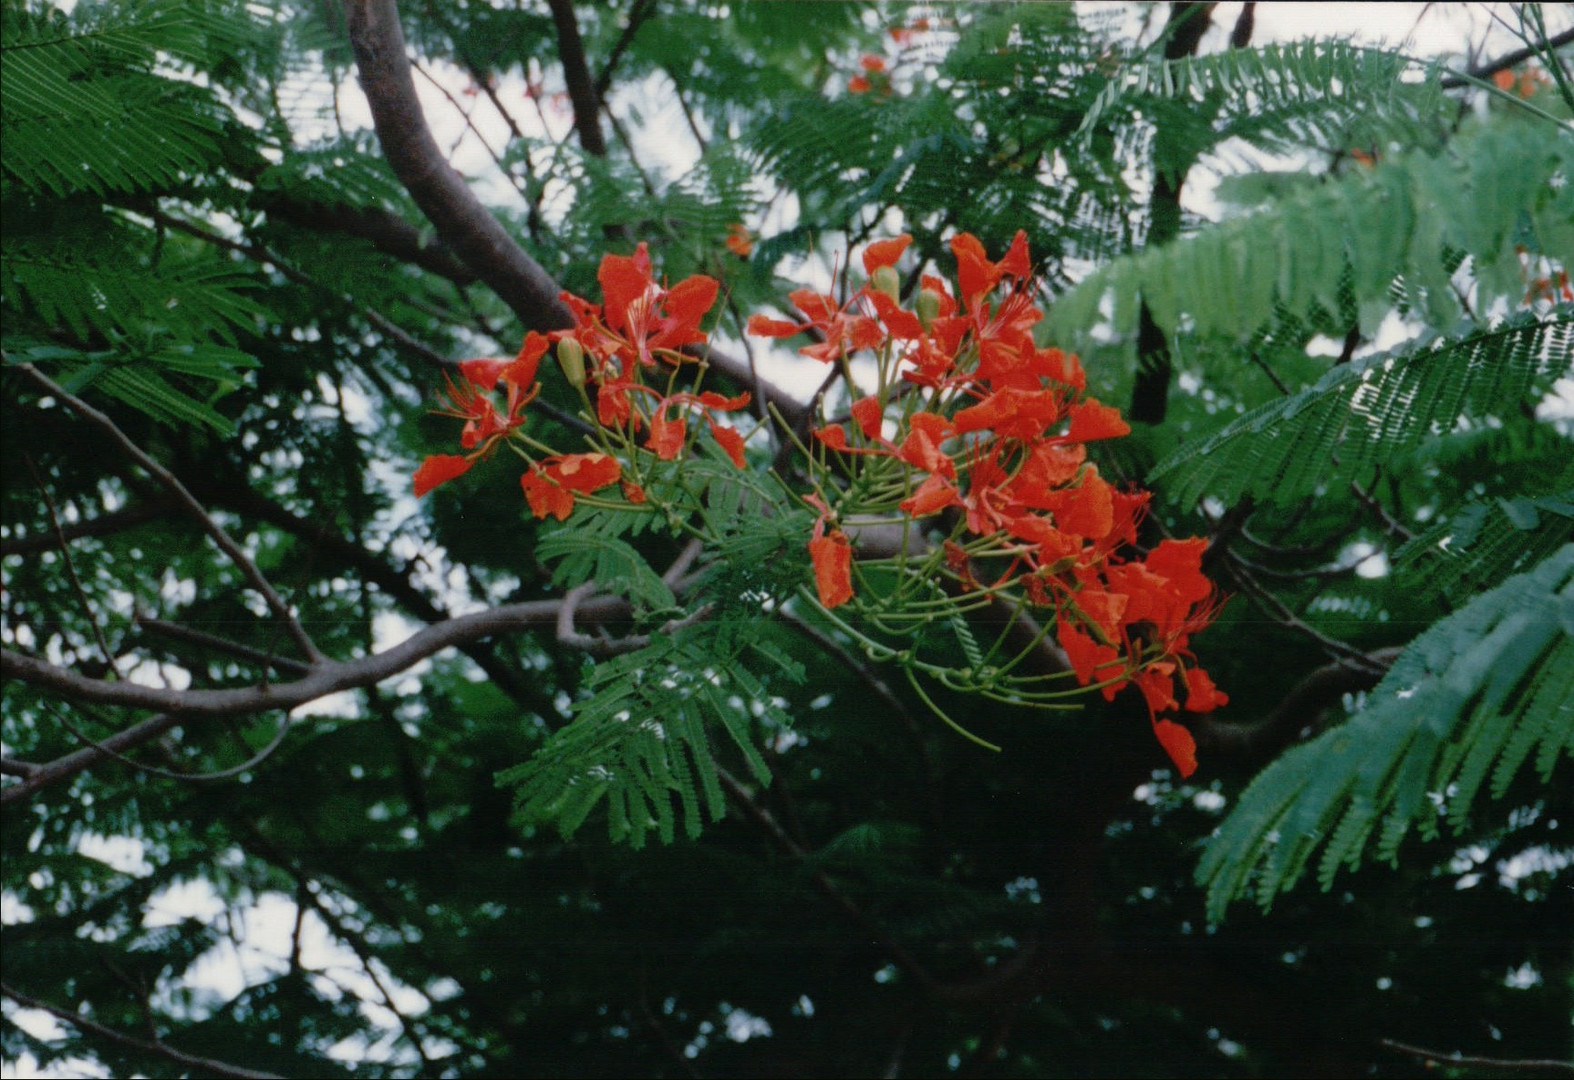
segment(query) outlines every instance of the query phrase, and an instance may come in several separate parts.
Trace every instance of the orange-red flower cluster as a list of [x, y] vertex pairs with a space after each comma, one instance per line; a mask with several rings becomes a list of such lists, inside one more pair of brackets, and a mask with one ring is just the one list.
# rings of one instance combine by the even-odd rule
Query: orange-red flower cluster
[[[601, 452], [536, 456], [526, 444], [520, 450], [531, 463], [520, 482], [533, 515], [566, 520], [578, 495], [591, 494], [619, 482], [628, 502], [644, 503], [645, 493], [608, 449], [633, 450], [637, 445], [661, 460], [676, 460], [691, 438], [688, 413], [699, 410], [713, 439], [740, 469], [745, 464], [743, 435], [709, 415], [708, 410], [733, 411], [749, 403], [748, 393], [729, 398], [712, 392], [663, 394], [644, 383], [646, 372], [662, 360], [674, 365], [684, 361], [683, 347], [708, 341], [700, 325], [717, 298], [718, 282], [697, 274], [669, 288], [655, 282], [646, 245], [640, 244], [631, 256], [606, 255], [598, 273], [605, 303], [599, 306], [566, 292], [561, 295], [573, 314], [575, 327], [545, 336], [531, 331], [516, 360], [473, 360], [460, 363], [460, 381], [449, 380], [447, 400], [438, 413], [465, 420], [459, 442], [468, 455], [429, 455], [413, 477], [416, 497], [463, 474], [524, 424], [523, 409], [540, 390], [535, 378], [540, 359], [554, 342], [572, 383], [594, 390], [596, 414], [603, 434], [611, 438]], [[500, 410], [493, 395], [501, 383], [507, 402]]]
[[[906, 236], [870, 245], [862, 259], [871, 281], [844, 304], [806, 289], [790, 295], [802, 323], [756, 316], [748, 328], [757, 335], [783, 338], [812, 329], [820, 339], [799, 352], [829, 363], [868, 350], [883, 364], [882, 390], [852, 402], [849, 423], [826, 425], [812, 434], [854, 474], [895, 478], [903, 496], [893, 506], [853, 505], [849, 494], [835, 514], [824, 500], [811, 499], [819, 514], [809, 546], [821, 605], [829, 609], [855, 601], [851, 546], [835, 524], [838, 515], [897, 511], [911, 519], [942, 518], [949, 572], [961, 587], [1022, 596], [1032, 605], [1054, 609], [1059, 641], [1081, 686], [1098, 688], [1108, 697], [1133, 684], [1145, 698], [1161, 743], [1185, 776], [1196, 767], [1190, 733], [1164, 716], [1182, 709], [1205, 713], [1228, 700], [1195, 663], [1189, 637], [1213, 619], [1219, 605], [1200, 567], [1205, 540], [1165, 540], [1145, 556], [1134, 548], [1148, 493], [1118, 490], [1087, 459], [1085, 444], [1130, 433], [1118, 410], [1086, 395], [1086, 378], [1077, 357], [1037, 345], [1031, 331], [1040, 318], [1026, 237], [1020, 232], [1003, 258], [991, 262], [979, 240], [965, 233], [951, 241], [958, 268], [956, 288], [926, 274], [910, 311], [897, 302], [894, 267], [911, 240]], [[974, 566], [992, 565], [988, 583], [976, 580]]]
[[[1197, 664], [1190, 639], [1216, 615], [1220, 603], [1201, 567], [1205, 540], [1166, 540], [1144, 553], [1136, 542], [1149, 494], [1115, 487], [1088, 458], [1086, 444], [1130, 433], [1118, 410], [1090, 396], [1078, 357], [1036, 343], [1032, 330], [1041, 319], [1027, 238], [1020, 232], [1001, 259], [991, 260], [977, 238], [963, 233], [950, 242], [957, 268], [954, 284], [926, 274], [904, 307], [896, 267], [912, 241], [908, 235], [872, 243], [861, 254], [868, 283], [845, 301], [804, 288], [789, 296], [801, 320], [752, 316], [748, 331], [773, 339], [812, 334], [800, 352], [821, 362], [843, 364], [856, 355], [873, 356], [878, 376], [873, 391], [855, 391], [846, 420], [818, 427], [807, 467], [815, 490], [803, 499], [817, 513], [807, 544], [818, 599], [825, 609], [886, 602], [859, 587], [848, 523], [901, 520], [940, 535], [897, 569], [946, 579], [953, 594], [972, 604], [985, 592], [1047, 613], [1070, 670], [1061, 677], [1108, 698], [1133, 685], [1147, 703], [1156, 737], [1185, 776], [1196, 768], [1194, 741], [1175, 715], [1207, 712], [1229, 700]], [[699, 274], [669, 286], [656, 279], [643, 243], [630, 256], [606, 255], [599, 268], [602, 305], [563, 293], [574, 326], [545, 336], [531, 331], [514, 359], [465, 360], [449, 381], [438, 412], [462, 421], [459, 454], [429, 455], [413, 476], [417, 497], [463, 474], [505, 442], [527, 462], [520, 486], [534, 516], [566, 520], [579, 502], [619, 484], [625, 505], [675, 497], [647, 484], [664, 463], [678, 463], [705, 432], [739, 469], [745, 466], [744, 437], [715, 414], [743, 408], [750, 395], [730, 397], [654, 378], [688, 361], [684, 349], [708, 340], [702, 323], [719, 294], [716, 280]], [[560, 453], [525, 434], [526, 408], [539, 392], [539, 361], [555, 345], [562, 371], [596, 421], [587, 452]], [[864, 70], [880, 76], [882, 66], [870, 56]], [[703, 518], [703, 508], [685, 505], [681, 513]], [[929, 607], [918, 619], [948, 617]]]

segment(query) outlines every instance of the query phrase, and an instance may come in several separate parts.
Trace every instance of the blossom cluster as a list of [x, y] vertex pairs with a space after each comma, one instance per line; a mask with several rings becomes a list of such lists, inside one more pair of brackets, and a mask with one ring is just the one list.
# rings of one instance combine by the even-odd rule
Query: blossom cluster
[[[806, 543], [820, 607], [856, 635], [843, 616], [853, 612], [888, 634], [965, 615], [997, 602], [1044, 625], [1070, 668], [1025, 686], [1000, 644], [953, 685], [1042, 706], [1095, 690], [1110, 698], [1132, 686], [1146, 702], [1156, 736], [1184, 776], [1196, 769], [1194, 740], [1173, 715], [1208, 712], [1227, 701], [1191, 652], [1191, 638], [1214, 618], [1220, 603], [1201, 566], [1206, 541], [1165, 539], [1143, 552], [1137, 535], [1150, 495], [1111, 484], [1088, 457], [1087, 444], [1130, 433], [1118, 410], [1091, 397], [1079, 358], [1036, 342], [1032, 330], [1041, 317], [1026, 237], [1020, 232], [1003, 257], [992, 262], [976, 237], [961, 233], [950, 242], [957, 266], [955, 285], [925, 273], [904, 306], [896, 267], [912, 241], [908, 235], [872, 243], [861, 254], [867, 282], [844, 300], [804, 288], [789, 295], [799, 319], [753, 315], [747, 331], [765, 338], [811, 337], [799, 353], [838, 368], [848, 390], [846, 415], [814, 426], [799, 463], [810, 489], [796, 496], [816, 515]], [[548, 335], [530, 332], [515, 359], [465, 361], [440, 411], [463, 421], [460, 455], [429, 456], [414, 476], [417, 496], [461, 474], [501, 444], [516, 450], [528, 465], [520, 481], [532, 513], [565, 520], [579, 500], [625, 507], [647, 503], [643, 469], [654, 461], [679, 462], [703, 431], [739, 469], [745, 466], [745, 436], [715, 415], [742, 408], [750, 397], [649, 385], [691, 361], [685, 349], [707, 342], [702, 323], [718, 297], [718, 282], [699, 274], [669, 287], [656, 281], [644, 244], [630, 256], [607, 255], [600, 266], [601, 305], [564, 293], [575, 325]], [[538, 362], [555, 345], [558, 362], [594, 420], [596, 450], [564, 455], [523, 432], [524, 410], [539, 391]], [[896, 523], [903, 529], [900, 551], [858, 551], [861, 530]], [[946, 681], [955, 672], [910, 650], [884, 652]], [[1077, 686], [1043, 690], [1056, 677]], [[620, 484], [622, 500], [597, 494]]]
[[[429, 455], [413, 476], [416, 497], [462, 474], [504, 442], [528, 464], [520, 483], [533, 515], [566, 520], [577, 500], [619, 483], [625, 502], [639, 506], [647, 501], [638, 470], [641, 448], [661, 461], [677, 460], [698, 431], [689, 422], [697, 411], [713, 439], [740, 469], [745, 465], [743, 434], [710, 414], [740, 409], [751, 400], [748, 392], [730, 398], [714, 392], [660, 392], [646, 383], [647, 373], [664, 361], [674, 366], [691, 360], [682, 349], [709, 340], [700, 324], [716, 302], [718, 282], [699, 274], [668, 288], [655, 282], [646, 245], [640, 244], [632, 256], [606, 255], [597, 274], [605, 302], [600, 306], [564, 291], [562, 298], [572, 312], [574, 327], [545, 335], [529, 331], [515, 360], [482, 359], [460, 362], [458, 381], [450, 378], [441, 414], [464, 420], [460, 441], [466, 455]], [[594, 411], [599, 442], [595, 452], [560, 454], [523, 434], [523, 410], [540, 390], [536, 376], [540, 360], [553, 345], [565, 376], [583, 395], [587, 384], [595, 390]], [[501, 408], [494, 396], [500, 385], [505, 393]]]

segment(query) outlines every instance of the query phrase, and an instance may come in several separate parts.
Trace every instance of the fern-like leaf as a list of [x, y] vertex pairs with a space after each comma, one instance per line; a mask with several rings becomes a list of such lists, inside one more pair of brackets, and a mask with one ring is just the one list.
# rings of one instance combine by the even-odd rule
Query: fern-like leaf
[[1356, 363], [1338, 366], [1314, 386], [1250, 412], [1214, 434], [1185, 445], [1154, 468], [1148, 479], [1165, 481], [1168, 495], [1186, 505], [1208, 494], [1230, 502], [1247, 492], [1260, 500], [1288, 505], [1322, 489], [1331, 491], [1371, 474], [1373, 466], [1416, 451], [1429, 437], [1458, 428], [1462, 418], [1479, 422], [1533, 403], [1553, 381], [1574, 371], [1574, 320], [1564, 317], [1545, 323], [1521, 323], [1398, 354], [1377, 355]]
[[604, 800], [611, 839], [641, 847], [653, 829], [664, 842], [673, 842], [679, 822], [690, 838], [699, 836], [705, 816], [717, 821], [725, 812], [725, 802], [706, 726], [709, 721], [724, 729], [759, 783], [769, 783], [770, 771], [754, 743], [752, 728], [756, 718], [782, 728], [791, 722], [774, 702], [763, 683], [741, 660], [751, 636], [738, 624], [702, 628], [684, 638], [660, 637], [646, 648], [599, 664], [590, 679], [591, 696], [577, 705], [574, 722], [559, 732], [531, 760], [498, 774], [498, 785], [515, 787], [519, 821], [554, 823], [565, 836], [571, 835]]
[[1048, 318], [1050, 335], [1070, 345], [1101, 322], [1100, 307], [1110, 298], [1114, 331], [1134, 335], [1140, 298], [1146, 301], [1157, 325], [1171, 337], [1182, 327], [1192, 334], [1244, 341], [1285, 312], [1301, 317], [1317, 308], [1338, 311], [1341, 292], [1348, 290], [1366, 318], [1390, 311], [1397, 281], [1401, 299], [1440, 326], [1454, 325], [1462, 312], [1449, 280], [1467, 252], [1482, 307], [1500, 299], [1517, 305], [1525, 293], [1515, 246], [1554, 253], [1574, 250], [1574, 138], [1548, 138], [1545, 128], [1531, 123], [1501, 123], [1453, 141], [1437, 156], [1418, 154], [1388, 160], [1294, 192], [1254, 214], [1220, 224], [1169, 245], [1115, 261], [1091, 275], [1058, 299]]
[[1530, 758], [1545, 783], [1561, 760], [1574, 759], [1574, 545], [1570, 543], [1528, 573], [1517, 575], [1440, 621], [1410, 644], [1353, 719], [1282, 756], [1255, 779], [1209, 844], [1195, 876], [1208, 889], [1210, 918], [1221, 918], [1232, 899], [1254, 893], [1263, 907], [1297, 883], [1315, 852], [1324, 847], [1319, 876], [1326, 889], [1341, 864], [1355, 865], [1372, 846], [1372, 832], [1381, 818], [1376, 854], [1391, 859], [1413, 827], [1434, 836], [1440, 813], [1460, 825], [1490, 772], [1493, 795], [1500, 797]]
[[628, 596], [635, 603], [657, 612], [675, 607], [676, 600], [670, 588], [635, 549], [621, 539], [585, 533], [571, 528], [564, 528], [539, 538], [536, 555], [546, 561], [561, 560], [553, 574], [553, 583], [568, 589], [590, 581]]

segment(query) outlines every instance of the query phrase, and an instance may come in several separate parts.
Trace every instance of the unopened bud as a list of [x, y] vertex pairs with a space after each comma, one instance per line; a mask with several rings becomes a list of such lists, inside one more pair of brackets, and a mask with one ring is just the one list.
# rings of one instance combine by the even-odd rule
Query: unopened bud
[[937, 317], [940, 310], [940, 296], [931, 289], [924, 289], [919, 292], [914, 305], [916, 314], [924, 328], [928, 328], [933, 319]]
[[564, 374], [570, 384], [576, 388], [581, 388], [585, 385], [586, 373], [583, 348], [576, 339], [564, 338], [557, 344], [557, 358]]
[[899, 300], [900, 282], [898, 275], [894, 267], [888, 265], [879, 267], [875, 270], [871, 278], [871, 285], [877, 291], [885, 294], [894, 301]]

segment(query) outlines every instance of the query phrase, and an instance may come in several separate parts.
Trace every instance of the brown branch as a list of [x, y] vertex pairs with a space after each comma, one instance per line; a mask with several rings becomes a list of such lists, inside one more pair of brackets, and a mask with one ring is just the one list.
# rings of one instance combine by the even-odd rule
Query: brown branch
[[1366, 653], [1346, 643], [1330, 637], [1304, 621], [1268, 590], [1264, 588], [1242, 562], [1226, 551], [1226, 571], [1233, 581], [1277, 622], [1308, 637], [1318, 643], [1327, 653], [1341, 662], [1380, 673], [1383, 669], [1371, 661]]
[[135, 749], [159, 737], [180, 724], [180, 717], [160, 713], [90, 746], [41, 765], [34, 765], [22, 782], [0, 789], [0, 805], [28, 798], [44, 788], [73, 777], [109, 757]]
[[1523, 47], [1504, 54], [1492, 61], [1470, 68], [1464, 76], [1449, 76], [1442, 79], [1439, 84], [1446, 89], [1461, 88], [1472, 84], [1472, 80], [1484, 80], [1501, 71], [1574, 41], [1574, 27], [1551, 37], [1541, 44]]
[[145, 1040], [136, 1038], [86, 1018], [73, 1011], [54, 1005], [18, 991], [8, 985], [0, 984], [0, 992], [25, 1008], [41, 1010], [88, 1033], [125, 1047], [157, 1055], [196, 1071], [235, 1080], [284, 1080], [279, 1074], [257, 1071], [217, 1060], [188, 1054], [168, 1045], [160, 1039]]
[[[317, 552], [352, 570], [421, 621], [431, 624], [444, 622], [451, 616], [411, 582], [408, 569], [393, 567], [326, 524], [302, 517], [241, 484], [228, 484], [208, 476], [211, 491], [205, 492], [210, 502], [265, 521], [312, 545]], [[539, 692], [516, 667], [503, 663], [493, 650], [481, 642], [470, 642], [458, 645], [488, 676], [493, 685], [518, 703], [550, 717], [556, 712], [549, 698]], [[197, 487], [198, 481], [193, 477], [187, 480]]]
[[110, 534], [165, 517], [177, 504], [171, 496], [158, 496], [109, 512], [76, 522], [62, 523], [53, 535], [41, 533], [37, 535], [0, 539], [0, 557], [33, 554], [55, 549], [60, 540], [68, 541], [80, 538]]
[[345, 234], [367, 240], [378, 250], [401, 261], [418, 266], [461, 287], [475, 283], [477, 275], [463, 263], [439, 240], [423, 235], [421, 230], [395, 215], [377, 208], [322, 204], [269, 194], [252, 200], [270, 217], [313, 232]]
[[1379, 1044], [1387, 1049], [1421, 1059], [1429, 1069], [1439, 1066], [1488, 1069], [1495, 1072], [1560, 1077], [1574, 1077], [1574, 1064], [1556, 1059], [1502, 1059], [1440, 1052], [1385, 1038], [1379, 1040]]
[[1237, 723], [1206, 716], [1192, 718], [1188, 721], [1201, 749], [1249, 759], [1269, 759], [1299, 739], [1309, 729], [1316, 734], [1320, 714], [1338, 703], [1345, 694], [1370, 690], [1403, 650], [1394, 647], [1377, 650], [1367, 655], [1367, 665], [1359, 667], [1343, 662], [1329, 663], [1313, 670], [1292, 688], [1269, 713], [1250, 723]]
[[34, 463], [31, 454], [24, 454], [24, 460], [44, 500], [67, 574], [76, 595], [83, 608], [107, 671], [120, 676], [114, 655], [105, 636], [97, 614], [76, 570], [68, 542], [63, 532], [56, 504]]
[[[563, 601], [545, 600], [510, 604], [451, 619], [423, 629], [400, 644], [373, 655], [342, 662], [324, 660], [314, 665], [306, 676], [289, 683], [225, 689], [179, 691], [127, 682], [110, 682], [85, 677], [70, 670], [10, 649], [0, 649], [0, 674], [86, 703], [170, 712], [181, 718], [236, 716], [277, 709], [290, 710], [332, 693], [374, 685], [449, 647], [520, 630], [555, 626]], [[629, 604], [620, 597], [599, 597], [579, 604], [578, 616], [606, 623], [630, 618]]]
[[[370, 104], [376, 130], [389, 165], [437, 230], [438, 235], [499, 297], [527, 328], [543, 332], [572, 326], [572, 314], [560, 298], [561, 286], [509, 235], [444, 158], [425, 121], [416, 93], [394, 0], [346, 0], [347, 22], [363, 89]], [[744, 387], [754, 384], [746, 361], [704, 346], [693, 353], [713, 369]], [[768, 397], [791, 419], [803, 415], [804, 408], [786, 391], [766, 383]]]
[[362, 87], [368, 100], [385, 159], [444, 241], [504, 302], [528, 328], [544, 331], [567, 328], [573, 324], [569, 308], [559, 299], [559, 284], [513, 240], [502, 225], [481, 203], [447, 161], [432, 136], [421, 109], [394, 0], [347, 0], [345, 7], [347, 24]]
[[261, 666], [297, 676], [305, 674], [310, 670], [310, 666], [178, 624], [155, 618], [138, 616], [134, 624], [141, 628], [174, 640], [225, 653]]
[[575, 127], [584, 150], [594, 156], [603, 158], [608, 150], [599, 124], [601, 101], [596, 84], [590, 73], [582, 39], [571, 0], [547, 0], [557, 33], [559, 58], [563, 66], [565, 81], [575, 117]]
[[313, 663], [325, 659], [284, 601], [246, 553], [212, 517], [171, 472], [147, 455], [105, 414], [95, 409], [65, 390], [30, 363], [11, 365], [50, 395], [68, 406], [79, 415], [106, 433], [121, 451], [161, 482], [241, 572], [253, 589], [260, 594], [271, 611], [282, 623], [303, 654]]
[[273, 755], [283, 741], [289, 729], [289, 717], [281, 718], [274, 735], [265, 746], [237, 765], [205, 773], [186, 773], [135, 761], [102, 742], [93, 739], [70, 722], [63, 713], [46, 703], [46, 707], [55, 714], [57, 721], [75, 738], [103, 756], [113, 758], [135, 769], [161, 778], [180, 781], [207, 782], [231, 778], [256, 767]]
[[611, 50], [603, 67], [596, 79], [594, 87], [597, 101], [604, 101], [610, 89], [613, 75], [622, 57], [644, 23], [656, 10], [656, 0], [634, 0], [625, 27]]

